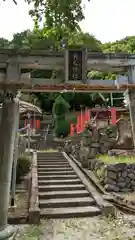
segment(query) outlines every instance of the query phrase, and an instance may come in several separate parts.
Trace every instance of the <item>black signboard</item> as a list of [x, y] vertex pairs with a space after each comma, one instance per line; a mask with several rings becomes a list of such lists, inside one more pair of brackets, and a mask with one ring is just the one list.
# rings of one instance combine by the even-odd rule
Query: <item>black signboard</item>
[[83, 75], [82, 68], [82, 63], [83, 65], [82, 60], [83, 54], [81, 50], [69, 50], [68, 55], [68, 80], [71, 81], [76, 80], [74, 81], [82, 80], [82, 73]]

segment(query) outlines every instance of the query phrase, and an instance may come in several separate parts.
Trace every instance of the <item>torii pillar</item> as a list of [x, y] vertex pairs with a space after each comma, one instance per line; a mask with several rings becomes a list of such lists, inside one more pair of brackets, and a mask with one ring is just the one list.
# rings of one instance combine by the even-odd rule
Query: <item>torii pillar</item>
[[[3, 103], [1, 120], [0, 129], [0, 240], [7, 239], [9, 239], [14, 233], [14, 228], [7, 223], [8, 221], [8, 214], [9, 202], [10, 194], [11, 178], [13, 159], [14, 145], [15, 141], [16, 129], [17, 124], [16, 123], [16, 116], [18, 113], [18, 107], [19, 101], [16, 97], [16, 92], [13, 94], [8, 94], [8, 90], [5, 89], [5, 92], [3, 96]], [[9, 83], [9, 81], [19, 81], [19, 77], [20, 77], [17, 64], [15, 63], [9, 63], [7, 70], [5, 81], [7, 83]], [[6, 84], [5, 87], [6, 89]]]
[[[130, 118], [131, 124], [132, 134], [133, 140], [134, 150], [135, 148], [135, 89], [131, 90], [129, 90], [129, 106]], [[135, 66], [129, 66], [128, 69], [128, 80], [129, 84], [135, 84]]]

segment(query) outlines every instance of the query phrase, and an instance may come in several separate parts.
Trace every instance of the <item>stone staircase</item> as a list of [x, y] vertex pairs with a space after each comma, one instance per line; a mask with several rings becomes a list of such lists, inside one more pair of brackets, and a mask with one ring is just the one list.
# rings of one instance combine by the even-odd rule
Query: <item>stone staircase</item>
[[95, 216], [101, 213], [101, 211], [96, 205], [95, 201], [87, 190], [85, 186], [67, 160], [62, 153], [58, 152], [37, 152], [38, 176], [38, 181], [39, 201], [40, 213], [41, 217], [50, 218], [57, 218], [80, 217], [86, 217]]

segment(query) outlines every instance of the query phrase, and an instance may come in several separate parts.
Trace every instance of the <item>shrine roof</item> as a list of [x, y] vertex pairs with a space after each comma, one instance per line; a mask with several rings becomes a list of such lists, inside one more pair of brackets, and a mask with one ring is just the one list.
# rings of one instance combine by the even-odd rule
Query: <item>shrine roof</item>
[[[41, 114], [42, 114], [42, 112], [40, 108], [35, 105], [32, 104], [24, 101], [20, 101], [20, 113], [24, 113], [28, 111], [35, 112]], [[2, 108], [2, 104], [0, 104], [0, 108]]]

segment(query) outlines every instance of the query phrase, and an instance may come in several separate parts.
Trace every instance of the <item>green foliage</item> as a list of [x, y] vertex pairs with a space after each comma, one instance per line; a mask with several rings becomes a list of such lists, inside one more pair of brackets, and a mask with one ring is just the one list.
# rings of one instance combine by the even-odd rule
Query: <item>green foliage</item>
[[58, 137], [62, 136], [64, 137], [68, 135], [70, 130], [70, 124], [68, 120], [67, 121], [66, 117], [69, 111], [70, 106], [68, 102], [66, 101], [65, 100], [60, 94], [56, 99], [53, 105], [53, 109], [54, 123], [54, 131], [56, 136]]
[[129, 36], [131, 37], [127, 37], [119, 41], [113, 42], [111, 44], [111, 42], [103, 44], [102, 45], [102, 50], [107, 53], [135, 53], [135, 36]]
[[[61, 49], [62, 45], [62, 43], [65, 43], [67, 47], [72, 48], [81, 47], [85, 47], [89, 50], [93, 52], [97, 52], [101, 51], [101, 42], [99, 41], [93, 36], [88, 33], [84, 33], [80, 30], [81, 31], [70, 32], [72, 31], [67, 30], [67, 35], [65, 29], [63, 29], [63, 33], [61, 33], [62, 37], [58, 37], [59, 35], [55, 28], [51, 29], [44, 28], [34, 31], [26, 30], [20, 33], [17, 33], [13, 35], [13, 39], [11, 41], [5, 40], [7, 39], [0, 38], [0, 47], [3, 48], [7, 48], [19, 50], [20, 49], [38, 49], [51, 50], [55, 49], [57, 50]], [[39, 73], [42, 71], [38, 71]]]
[[58, 28], [58, 33], [60, 32], [61, 28], [66, 26], [68, 29], [72, 30], [79, 29], [79, 22], [84, 19], [82, 0], [58, 0], [60, 1], [52, 0], [27, 0], [25, 1], [29, 4], [31, 4], [31, 1], [34, 5], [34, 9], [30, 11], [30, 14], [33, 19], [35, 23], [35, 27], [37, 28], [38, 27], [38, 23], [42, 20], [47, 28], [50, 29], [54, 28]]
[[94, 37], [95, 36], [88, 34], [90, 33], [85, 33], [81, 31], [77, 31], [79, 32], [74, 32], [69, 35], [68, 42], [68, 47], [71, 48], [73, 47], [74, 49], [74, 46], [83, 47], [87, 48], [88, 51], [95, 52], [101, 52], [101, 42]]
[[98, 80], [102, 79], [103, 80], [115, 80], [116, 78], [116, 73], [115, 72], [111, 72], [107, 73], [109, 72], [94, 71], [92, 71], [88, 72], [88, 75], [87, 75], [89, 79], [93, 79], [94, 81], [94, 79]]
[[66, 115], [69, 111], [70, 106], [68, 102], [60, 95], [56, 98], [54, 105], [53, 106], [53, 114], [57, 116], [58, 117], [62, 117]]
[[99, 168], [95, 170], [94, 170], [96, 175], [100, 182], [101, 184], [104, 180], [105, 176], [105, 169], [104, 165]]
[[101, 155], [97, 156], [98, 159], [102, 159], [103, 160], [105, 164], [112, 164], [123, 163], [130, 164], [135, 163], [135, 157], [133, 156], [123, 156], [125, 155], [121, 156], [123, 155], [113, 156], [109, 156], [105, 154], [106, 155]]
[[76, 115], [72, 114], [73, 115], [69, 115], [68, 114], [67, 119], [69, 121], [69, 125], [70, 123], [77, 124], [77, 119]]
[[55, 129], [55, 133], [56, 137], [59, 137], [57, 138], [62, 137], [67, 137], [69, 135], [70, 131], [70, 123], [69, 119], [63, 120], [64, 119], [60, 119], [56, 122]]
[[17, 167], [17, 175], [16, 182], [19, 183], [20, 183], [20, 182], [22, 178], [23, 177], [29, 172], [30, 168], [30, 163], [31, 165], [30, 160], [30, 158], [28, 156], [24, 155], [23, 155], [18, 158]]

